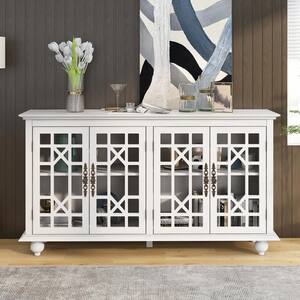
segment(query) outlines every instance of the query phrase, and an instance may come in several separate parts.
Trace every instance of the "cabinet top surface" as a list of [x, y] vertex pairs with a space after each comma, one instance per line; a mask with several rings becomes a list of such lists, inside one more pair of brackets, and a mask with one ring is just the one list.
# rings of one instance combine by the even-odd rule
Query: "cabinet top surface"
[[29, 110], [19, 115], [19, 116], [25, 120], [110, 120], [132, 120], [130, 121], [138, 120], [174, 120], [178, 119], [195, 120], [232, 120], [247, 119], [258, 120], [275, 119], [281, 115], [266, 109], [237, 109], [230, 113], [202, 112], [184, 113], [176, 111], [172, 111], [168, 114], [145, 113], [109, 112], [98, 109], [87, 109], [81, 113], [70, 113], [65, 110], [50, 110]]

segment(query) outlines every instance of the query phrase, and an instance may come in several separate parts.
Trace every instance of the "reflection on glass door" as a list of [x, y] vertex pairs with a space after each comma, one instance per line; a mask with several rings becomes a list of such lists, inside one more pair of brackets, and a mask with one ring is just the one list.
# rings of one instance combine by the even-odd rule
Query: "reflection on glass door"
[[33, 167], [33, 181], [34, 197], [33, 201], [34, 219], [34, 233], [49, 233], [68, 234], [77, 233], [79, 234], [88, 233], [88, 184], [87, 180], [88, 164], [88, 128], [59, 128], [34, 127], [33, 160], [35, 163]]
[[266, 232], [266, 219], [265, 214], [266, 204], [264, 187], [266, 162], [266, 151], [265, 147], [266, 143], [265, 128], [255, 128], [251, 127], [251, 129], [234, 127], [226, 128], [219, 128], [213, 127], [211, 133], [211, 181], [212, 185], [211, 190], [211, 206], [212, 212], [211, 217], [212, 233], [241, 233], [245, 232], [262, 233]]
[[209, 184], [208, 180], [209, 176], [208, 168], [209, 158], [209, 129], [193, 127], [188, 129], [185, 127], [165, 127], [163, 128], [157, 127], [154, 133], [154, 211], [155, 233], [209, 233]]
[[145, 233], [145, 146], [145, 129], [136, 127], [103, 127], [99, 128], [95, 127], [91, 128], [90, 141], [91, 188], [91, 202], [90, 206], [91, 232], [95, 234], [112, 233]]

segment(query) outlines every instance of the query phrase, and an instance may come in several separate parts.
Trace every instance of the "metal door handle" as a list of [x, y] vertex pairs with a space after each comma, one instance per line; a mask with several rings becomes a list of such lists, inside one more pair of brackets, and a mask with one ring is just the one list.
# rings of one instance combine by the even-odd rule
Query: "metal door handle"
[[216, 193], [216, 186], [217, 182], [216, 175], [216, 167], [214, 162], [212, 165], [212, 170], [211, 174], [212, 176], [211, 180], [212, 186], [212, 196], [215, 197]]
[[95, 169], [95, 165], [96, 164], [92, 163], [91, 170], [91, 175], [90, 179], [91, 185], [91, 194], [93, 198], [95, 196], [96, 180], [95, 173], [96, 175]]
[[204, 172], [204, 180], [203, 178], [204, 184], [204, 192], [206, 198], [208, 195], [209, 184], [208, 171], [208, 165], [209, 164], [205, 163]]
[[85, 198], [87, 196], [88, 184], [88, 174], [87, 165], [86, 163], [84, 164], [83, 173], [82, 181], [83, 185], [83, 192]]

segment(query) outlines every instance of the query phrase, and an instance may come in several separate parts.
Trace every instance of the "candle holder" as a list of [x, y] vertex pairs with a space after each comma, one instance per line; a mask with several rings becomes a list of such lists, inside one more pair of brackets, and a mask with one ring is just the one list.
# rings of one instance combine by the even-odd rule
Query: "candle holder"
[[182, 112], [195, 112], [196, 110], [196, 88], [194, 84], [185, 83], [181, 83], [179, 86], [180, 99], [179, 102], [179, 111]]

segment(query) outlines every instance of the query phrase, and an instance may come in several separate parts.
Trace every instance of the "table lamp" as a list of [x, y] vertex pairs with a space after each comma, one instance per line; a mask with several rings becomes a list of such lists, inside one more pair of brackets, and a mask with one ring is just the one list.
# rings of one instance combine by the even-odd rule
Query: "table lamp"
[[6, 65], [5, 52], [5, 37], [0, 37], [0, 69], [5, 69]]

